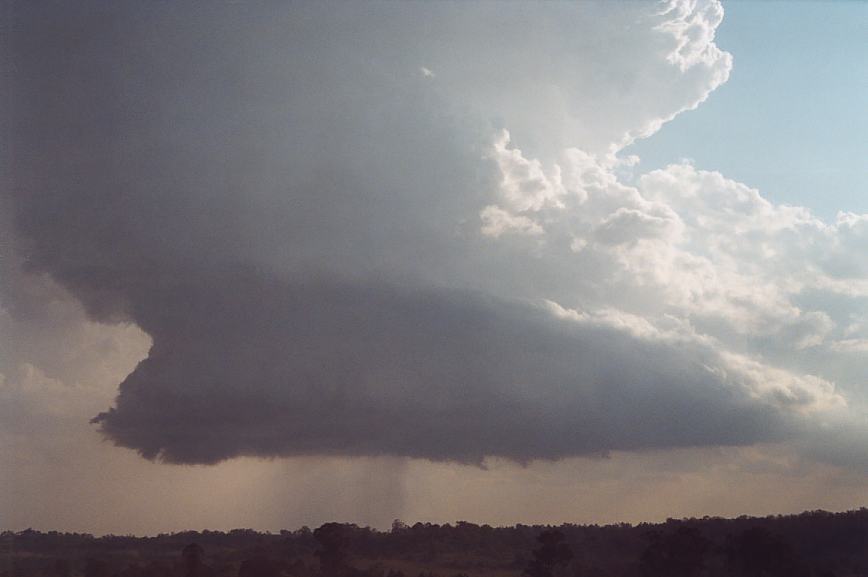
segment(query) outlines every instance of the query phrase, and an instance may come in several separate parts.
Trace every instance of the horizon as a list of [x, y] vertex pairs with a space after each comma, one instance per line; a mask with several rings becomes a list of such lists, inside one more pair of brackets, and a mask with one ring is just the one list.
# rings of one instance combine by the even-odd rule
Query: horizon
[[[512, 529], [526, 527], [536, 529], [545, 529], [566, 527], [589, 528], [636, 528], [706, 521], [767, 521], [820, 515], [843, 516], [868, 512], [868, 506], [859, 508], [841, 511], [830, 511], [822, 509], [807, 510], [797, 513], [758, 515], [741, 515], [735, 517], [712, 516], [671, 518], [655, 521], [641, 521], [637, 522], [615, 521], [607, 523], [579, 523], [565, 522], [557, 524], [547, 523], [526, 524], [519, 522], [508, 525], [493, 525], [462, 520], [440, 523], [432, 523], [424, 521], [406, 522], [402, 519], [394, 519], [389, 527], [378, 527], [367, 525], [360, 525], [351, 522], [327, 521], [322, 525], [334, 524], [352, 526], [382, 534], [394, 533], [396, 523], [400, 523], [406, 530], [419, 526], [455, 527], [465, 524], [481, 528], [504, 529]], [[305, 524], [294, 528], [284, 527], [275, 530], [267, 529], [260, 530], [247, 527], [235, 527], [227, 529], [191, 528], [163, 533], [139, 534], [132, 533], [122, 534], [107, 533], [97, 534], [71, 531], [39, 530], [30, 527], [16, 531], [0, 528], [0, 534], [14, 534], [32, 531], [44, 534], [55, 532], [70, 535], [89, 535], [96, 539], [115, 537], [142, 539], [151, 539], [159, 537], [172, 537], [189, 533], [210, 534], [226, 534], [251, 531], [261, 535], [277, 536], [287, 533], [297, 533], [316, 529]]]
[[768, 2], [391, 3], [113, 2], [8, 1], [0, 18], [0, 92], [0, 526], [101, 534], [159, 534], [191, 526], [274, 528], [344, 522], [384, 529], [396, 518], [436, 523], [463, 518], [483, 526], [652, 523], [667, 519], [857, 510], [868, 504], [868, 173], [858, 161], [867, 155], [868, 45], [858, 36], [868, 3]]

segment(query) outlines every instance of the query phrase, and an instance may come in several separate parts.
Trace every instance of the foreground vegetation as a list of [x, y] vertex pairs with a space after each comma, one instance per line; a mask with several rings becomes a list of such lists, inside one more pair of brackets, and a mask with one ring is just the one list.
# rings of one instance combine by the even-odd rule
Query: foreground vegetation
[[844, 513], [811, 512], [793, 516], [727, 519], [715, 518], [672, 520], [659, 524], [542, 527], [534, 526], [494, 527], [463, 522], [452, 525], [416, 524], [410, 527], [397, 520], [387, 532], [331, 522], [313, 531], [307, 527], [278, 533], [262, 533], [247, 529], [162, 534], [154, 537], [106, 536], [26, 530], [0, 533], [0, 577], [457, 577], [868, 577], [868, 508]]

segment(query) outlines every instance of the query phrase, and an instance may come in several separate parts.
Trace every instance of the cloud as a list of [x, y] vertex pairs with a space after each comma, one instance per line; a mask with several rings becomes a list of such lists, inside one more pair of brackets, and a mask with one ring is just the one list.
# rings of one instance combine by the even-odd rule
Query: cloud
[[519, 234], [536, 235], [543, 233], [541, 226], [530, 218], [526, 216], [512, 214], [497, 206], [493, 205], [488, 205], [480, 213], [480, 218], [482, 222], [481, 232], [485, 235], [497, 238], [506, 232], [514, 232]]
[[843, 327], [839, 312], [798, 302], [806, 290], [838, 295], [861, 270], [845, 265], [864, 232], [861, 217], [846, 214], [830, 226], [800, 208], [773, 205], [743, 184], [680, 163], [626, 182], [619, 172], [637, 161], [617, 156], [622, 147], [703, 101], [729, 74], [732, 59], [712, 41], [722, 13], [718, 2], [546, 5], [367, 4], [325, 8], [314, 4], [236, 6], [35, 4], [22, 8], [13, 38], [16, 164], [3, 196], [11, 247], [28, 273], [48, 276], [76, 298], [95, 322], [135, 324], [153, 341], [147, 357], [122, 381], [116, 403], [94, 419], [108, 439], [152, 459], [207, 464], [242, 455], [393, 455], [477, 463], [492, 455], [523, 461], [666, 447], [742, 445], [779, 440], [851, 408], [832, 380], [789, 364], [784, 352], [829, 347]]
[[[104, 431], [119, 444], [139, 449], [147, 457], [179, 462], [211, 462], [236, 455], [383, 454], [477, 462], [489, 454], [524, 460], [667, 446], [744, 443], [778, 436], [787, 425], [776, 411], [778, 392], [789, 402], [807, 406], [827, 400], [828, 393], [811, 396], [809, 387], [792, 387], [798, 381], [761, 384], [776, 394], [754, 390], [760, 379], [731, 361], [721, 370], [721, 357], [699, 342], [678, 341], [678, 347], [654, 336], [642, 338], [611, 326], [578, 322], [529, 306], [456, 291], [401, 290], [326, 282], [274, 286], [250, 273], [211, 278], [209, 292], [198, 286], [177, 286], [159, 295], [158, 303], [189, 302], [185, 311], [147, 328], [155, 343], [149, 355], [123, 383], [116, 408], [98, 417]], [[772, 402], [753, 402], [764, 395]], [[256, 298], [237, 299], [239, 293]]]

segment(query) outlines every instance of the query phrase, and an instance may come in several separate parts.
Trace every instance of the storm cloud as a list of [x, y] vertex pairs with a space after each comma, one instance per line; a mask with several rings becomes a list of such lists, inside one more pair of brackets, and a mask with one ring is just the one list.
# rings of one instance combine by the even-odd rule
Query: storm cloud
[[749, 401], [749, 382], [713, 374], [701, 362], [720, 363], [711, 350], [632, 338], [606, 325], [587, 325], [553, 317], [548, 311], [462, 292], [410, 290], [315, 282], [302, 286], [272, 284], [249, 273], [236, 271], [201, 285], [167, 287], [154, 303], [186, 303], [181, 314], [150, 311], [147, 329], [156, 342], [149, 355], [123, 383], [116, 408], [97, 417], [105, 432], [119, 443], [171, 461], [213, 461], [233, 455], [385, 454], [479, 462], [488, 454], [524, 460], [663, 446], [745, 443], [773, 438], [775, 411]]
[[[616, 155], [625, 145], [700, 102], [728, 76], [732, 60], [712, 42], [723, 12], [717, 3], [452, 4], [98, 3], [79, 5], [37, 2], [16, 6], [11, 28], [11, 183], [2, 190], [12, 233], [7, 248], [30, 274], [49, 274], [100, 322], [133, 322], [153, 339], [149, 354], [121, 384], [116, 404], [93, 419], [108, 438], [149, 458], [182, 463], [212, 463], [236, 456], [391, 455], [474, 462], [493, 455], [524, 461], [663, 447], [741, 445], [780, 439], [806, 426], [814, 412], [839, 409], [847, 403], [829, 380], [777, 365], [734, 343], [747, 331], [798, 348], [817, 346], [832, 336], [836, 323], [824, 310], [802, 310], [790, 299], [792, 263], [810, 257], [822, 273], [825, 263], [808, 245], [839, 245], [844, 233], [863, 226], [855, 215], [832, 226], [790, 207], [774, 207], [744, 186], [684, 164], [643, 176], [634, 187], [622, 181], [635, 162]], [[752, 243], [773, 248], [793, 236], [814, 239], [791, 248], [791, 260], [769, 267], [756, 261]], [[744, 280], [772, 268], [784, 279], [753, 291]], [[818, 273], [810, 285], [830, 290], [836, 274]]]

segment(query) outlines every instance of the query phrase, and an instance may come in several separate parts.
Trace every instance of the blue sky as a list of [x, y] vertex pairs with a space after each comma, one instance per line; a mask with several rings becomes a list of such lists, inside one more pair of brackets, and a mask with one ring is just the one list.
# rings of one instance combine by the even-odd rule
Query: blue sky
[[697, 167], [718, 172], [756, 188], [773, 202], [807, 206], [822, 217], [832, 218], [838, 210], [868, 213], [868, 45], [868, 2], [777, 2], [741, 1], [725, 3], [725, 17], [717, 33], [717, 45], [733, 54], [734, 65], [729, 81], [718, 89], [697, 110], [682, 114], [649, 139], [636, 143], [624, 152], [640, 155], [642, 172], [685, 158], [693, 159]]

